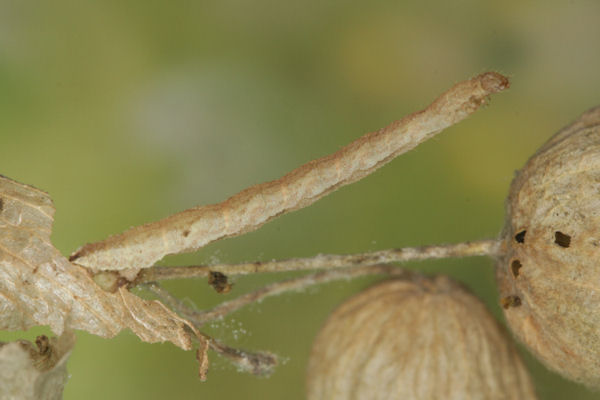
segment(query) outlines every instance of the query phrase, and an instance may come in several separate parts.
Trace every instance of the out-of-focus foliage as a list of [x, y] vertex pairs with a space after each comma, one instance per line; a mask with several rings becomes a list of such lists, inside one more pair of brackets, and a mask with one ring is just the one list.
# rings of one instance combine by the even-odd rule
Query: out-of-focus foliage
[[[504, 197], [514, 172], [556, 130], [598, 102], [600, 55], [598, 50], [600, 4], [594, 1], [417, 2], [303, 1], [184, 1], [24, 2], [0, 1], [0, 173], [50, 192], [57, 209], [53, 241], [65, 255], [82, 244], [198, 204], [218, 201], [250, 185], [277, 177], [308, 160], [331, 152], [367, 131], [377, 129], [426, 104], [453, 83], [491, 68], [512, 76], [512, 90], [494, 98], [489, 107], [363, 181], [339, 191], [307, 209], [276, 220], [253, 234], [212, 245], [196, 254], [170, 258], [165, 265], [307, 256], [322, 252], [354, 252], [440, 242], [450, 242], [496, 236], [502, 225]], [[232, 345], [275, 351], [288, 359], [268, 380], [238, 373], [225, 362], [215, 362], [206, 383], [198, 382], [194, 356], [169, 345], [145, 345], [128, 332], [111, 341], [81, 333], [68, 367], [72, 376], [65, 390], [66, 399], [227, 398], [304, 398], [304, 368], [312, 340], [324, 318], [342, 299], [371, 283], [373, 278], [327, 285], [321, 289], [270, 299], [210, 328]], [[456, 262], [451, 260], [410, 265], [428, 272], [447, 272], [469, 285], [498, 315], [491, 261], [483, 258]], [[550, 373], [531, 360], [540, 399], [593, 399], [595, 395]], [[171, 290], [202, 309], [225, 298], [212, 293], [204, 280], [169, 284]], [[229, 298], [273, 280], [275, 275], [237, 279]], [[41, 328], [25, 333], [1, 333], [2, 340], [34, 336], [47, 330]]]

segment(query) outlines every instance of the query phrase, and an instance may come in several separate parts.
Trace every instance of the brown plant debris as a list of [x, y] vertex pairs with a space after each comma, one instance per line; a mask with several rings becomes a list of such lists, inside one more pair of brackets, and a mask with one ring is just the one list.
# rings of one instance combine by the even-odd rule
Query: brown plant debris
[[0, 343], [0, 398], [5, 399], [34, 400], [58, 400], [62, 398], [63, 389], [68, 377], [66, 366], [68, 358], [75, 342], [75, 334], [71, 331], [66, 331], [59, 337], [49, 338], [43, 335], [38, 337], [35, 345], [28, 341], [23, 340], [7, 343]]
[[364, 135], [335, 153], [310, 162], [296, 169], [279, 179], [250, 187], [233, 196], [221, 203], [188, 209], [159, 221], [135, 227], [121, 234], [112, 236], [103, 241], [85, 245], [71, 255], [70, 260], [95, 271], [102, 270], [119, 270], [149, 268], [166, 255], [194, 251], [213, 241], [242, 234], [254, 230], [275, 217], [307, 206], [341, 187], [363, 178], [399, 155], [408, 151], [445, 129], [470, 115], [486, 102], [489, 95], [504, 90], [510, 86], [507, 78], [495, 72], [489, 72], [455, 85], [423, 110], [409, 115], [383, 129]]
[[228, 277], [224, 274], [220, 272], [216, 271], [210, 271], [208, 278], [208, 284], [214, 288], [215, 292], [225, 294], [231, 291], [233, 285], [228, 281]]

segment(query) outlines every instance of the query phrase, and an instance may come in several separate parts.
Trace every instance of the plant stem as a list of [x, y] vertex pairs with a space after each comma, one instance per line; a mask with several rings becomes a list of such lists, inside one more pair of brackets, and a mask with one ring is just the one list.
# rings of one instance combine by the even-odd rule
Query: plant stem
[[314, 285], [321, 284], [336, 280], [345, 279], [350, 279], [365, 275], [378, 274], [383, 274], [399, 276], [407, 276], [414, 275], [414, 272], [406, 270], [390, 265], [372, 265], [353, 268], [343, 268], [320, 272], [301, 277], [273, 283], [255, 291], [243, 295], [230, 301], [224, 302], [218, 305], [209, 311], [199, 312], [194, 315], [190, 316], [192, 321], [200, 325], [212, 320], [221, 318], [243, 307], [252, 303], [262, 301], [264, 298], [276, 295], [289, 291], [297, 291]]
[[417, 247], [412, 247], [346, 255], [323, 254], [307, 258], [298, 258], [261, 262], [261, 261], [237, 264], [223, 264], [170, 267], [152, 267], [140, 271], [133, 283], [134, 285], [155, 281], [201, 277], [207, 277], [211, 271], [220, 272], [228, 276], [267, 272], [279, 272], [305, 270], [330, 269], [344, 267], [358, 267], [371, 265], [432, 259], [463, 257], [471, 256], [494, 255], [498, 250], [500, 241], [493, 239], [452, 244]]
[[[193, 324], [196, 331], [194, 332], [199, 339], [203, 339], [209, 348], [227, 359], [236, 365], [240, 370], [254, 374], [266, 376], [273, 372], [274, 367], [278, 364], [278, 360], [277, 356], [269, 352], [260, 351], [256, 352], [233, 348], [206, 334], [199, 331], [201, 327], [194, 321], [187, 321]], [[181, 301], [157, 283], [150, 283], [143, 286], [155, 294], [161, 301], [183, 316], [188, 317], [199, 312], [187, 306]], [[197, 357], [200, 364], [200, 377], [204, 381], [207, 368], [206, 353], [207, 348], [199, 348]]]
[[270, 375], [278, 364], [278, 360], [277, 356], [269, 352], [262, 351], [256, 352], [252, 352], [240, 349], [233, 348], [224, 344], [219, 341], [212, 339], [210, 342], [210, 348], [236, 365], [242, 371], [251, 373], [255, 375], [266, 376]]
[[353, 268], [341, 268], [315, 273], [300, 277], [273, 283], [255, 291], [240, 296], [232, 300], [220, 304], [210, 310], [204, 311], [198, 311], [187, 306], [164, 289], [155, 283], [144, 285], [168, 305], [198, 328], [210, 321], [219, 319], [251, 303], [262, 301], [264, 298], [295, 290], [301, 290], [313, 285], [326, 283], [335, 280], [355, 278], [361, 276], [375, 274], [384, 274], [403, 277], [414, 276], [415, 272], [390, 265], [372, 265]]

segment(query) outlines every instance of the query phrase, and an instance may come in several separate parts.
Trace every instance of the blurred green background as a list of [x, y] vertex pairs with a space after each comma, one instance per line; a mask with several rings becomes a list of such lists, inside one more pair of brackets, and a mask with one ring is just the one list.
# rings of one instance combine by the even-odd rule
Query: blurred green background
[[[211, 245], [196, 254], [166, 258], [164, 265], [263, 260], [313, 255], [321, 252], [344, 253], [494, 237], [502, 228], [504, 198], [514, 172], [552, 133], [600, 101], [600, 3], [596, 1], [316, 1], [230, 0], [212, 1], [0, 1], [0, 173], [48, 191], [57, 205], [53, 242], [66, 255], [82, 244], [198, 204], [217, 202], [250, 185], [274, 179], [305, 162], [337, 150], [355, 138], [421, 108], [454, 83], [490, 69], [512, 76], [512, 89], [493, 98], [490, 106], [358, 183], [342, 189], [308, 208], [280, 218], [253, 233]], [[208, 382], [200, 383], [193, 352], [185, 352], [169, 344], [144, 344], [128, 331], [108, 340], [80, 332], [69, 365], [71, 377], [65, 392], [65, 399], [283, 399], [303, 399], [304, 371], [312, 339], [329, 312], [345, 298], [378, 279], [364, 278], [277, 297], [247, 308], [210, 327], [210, 332], [233, 346], [274, 351], [286, 360], [269, 379], [242, 374], [213, 353]], [[445, 272], [465, 282], [499, 315], [491, 260], [477, 258], [409, 264], [428, 273]], [[236, 279], [233, 293], [219, 297], [202, 281], [168, 283], [168, 289], [203, 309], [283, 277], [267, 275]], [[552, 374], [526, 355], [541, 399], [591, 399], [599, 396]], [[1, 334], [0, 339], [33, 338], [46, 328]]]

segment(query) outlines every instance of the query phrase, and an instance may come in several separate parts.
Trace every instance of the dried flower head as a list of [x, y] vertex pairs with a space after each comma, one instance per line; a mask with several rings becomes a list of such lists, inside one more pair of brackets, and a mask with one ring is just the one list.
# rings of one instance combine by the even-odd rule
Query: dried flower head
[[508, 323], [519, 339], [550, 368], [573, 380], [600, 388], [600, 268], [598, 264], [600, 255], [600, 106], [588, 111], [572, 124], [557, 133], [529, 160], [513, 181], [507, 203], [507, 214], [503, 236], [503, 249], [497, 263], [497, 274], [502, 301]]
[[440, 276], [432, 279], [420, 277], [411, 280], [389, 280], [365, 290], [344, 303], [330, 316], [314, 343], [309, 363], [307, 382], [307, 399], [534, 399], [535, 395], [531, 380], [517, 352], [503, 330], [479, 300], [458, 284], [446, 277]]

